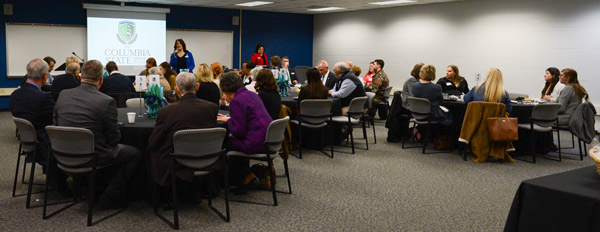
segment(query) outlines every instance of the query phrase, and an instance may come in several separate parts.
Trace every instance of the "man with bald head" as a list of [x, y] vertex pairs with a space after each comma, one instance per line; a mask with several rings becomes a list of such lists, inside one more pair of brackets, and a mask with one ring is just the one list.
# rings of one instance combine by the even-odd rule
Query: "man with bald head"
[[329, 70], [329, 67], [327, 61], [323, 60], [322, 60], [318, 62], [317, 68], [318, 70], [321, 75], [321, 79], [323, 83], [327, 88], [331, 90], [334, 86], [337, 80], [336, 79], [336, 75]]
[[[218, 106], [211, 102], [197, 98], [196, 92], [200, 86], [194, 74], [187, 72], [181, 72], [176, 78], [176, 83], [175, 90], [179, 97], [179, 101], [158, 110], [156, 123], [148, 142], [148, 148], [150, 155], [151, 174], [155, 182], [162, 186], [169, 186], [171, 183], [170, 171], [172, 167], [168, 155], [174, 151], [173, 142], [173, 136], [177, 131], [187, 129], [197, 129], [217, 127], [217, 120]], [[181, 171], [177, 176], [189, 181], [193, 180], [193, 171]]]
[[[122, 192], [129, 180], [135, 172], [141, 153], [137, 148], [127, 145], [119, 144], [121, 137], [117, 119], [118, 113], [115, 100], [111, 97], [98, 91], [103, 82], [103, 66], [98, 60], [89, 60], [82, 67], [81, 85], [75, 88], [63, 90], [59, 97], [54, 110], [54, 124], [60, 126], [64, 126], [85, 128], [91, 130], [94, 135], [95, 150], [98, 154], [98, 166], [109, 166], [103, 174], [112, 175], [111, 180], [99, 200], [98, 208], [119, 208], [124, 207], [122, 199]], [[125, 169], [125, 180], [122, 176], [123, 169]], [[91, 162], [82, 166], [92, 166]]]

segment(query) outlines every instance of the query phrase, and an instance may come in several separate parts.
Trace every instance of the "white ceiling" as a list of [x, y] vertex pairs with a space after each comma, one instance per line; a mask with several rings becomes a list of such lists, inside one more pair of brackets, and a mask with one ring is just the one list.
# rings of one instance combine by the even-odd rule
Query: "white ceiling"
[[[205, 7], [214, 8], [238, 9], [262, 11], [283, 12], [291, 13], [314, 14], [335, 12], [354, 11], [370, 9], [404, 6], [420, 4], [428, 4], [445, 2], [464, 1], [462, 0], [418, 0], [416, 2], [383, 6], [367, 4], [371, 2], [385, 1], [383, 0], [260, 0], [263, 1], [270, 1], [276, 3], [261, 6], [251, 7], [244, 7], [236, 6], [235, 4], [253, 1], [255, 0], [111, 0], [115, 2], [123, 2], [127, 5], [126, 3], [131, 2], [143, 3], [176, 5]], [[310, 8], [316, 8], [319, 7], [342, 7], [347, 9], [322, 12], [311, 12], [306, 10]]]

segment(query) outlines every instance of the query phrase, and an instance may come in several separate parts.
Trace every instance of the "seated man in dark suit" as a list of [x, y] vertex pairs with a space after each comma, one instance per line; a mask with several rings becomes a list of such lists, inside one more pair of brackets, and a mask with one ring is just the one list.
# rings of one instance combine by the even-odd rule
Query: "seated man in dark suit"
[[54, 81], [51, 87], [51, 91], [54, 101], [58, 99], [60, 92], [66, 89], [74, 88], [80, 85], [79, 75], [80, 67], [79, 63], [74, 62], [67, 65], [65, 70], [65, 74], [57, 75], [59, 76], [54, 77]]
[[317, 67], [321, 75], [321, 79], [323, 83], [329, 90], [333, 89], [337, 81], [336, 76], [334, 73], [329, 70], [329, 67], [327, 61], [323, 60], [322, 60], [318, 63]]
[[[182, 72], [177, 77], [175, 90], [180, 98], [178, 102], [169, 105], [159, 110], [155, 127], [148, 141], [148, 148], [150, 151], [150, 162], [153, 180], [162, 186], [169, 186], [171, 183], [170, 169], [172, 168], [170, 164], [169, 154], [174, 151], [173, 142], [173, 136], [176, 131], [187, 129], [196, 129], [217, 127], [217, 120], [218, 106], [208, 101], [200, 99], [196, 97], [196, 90], [200, 87], [194, 74]], [[193, 177], [193, 172], [178, 172], [178, 176], [190, 182]]]
[[[100, 197], [98, 206], [101, 208], [112, 208], [125, 207], [122, 204], [122, 190], [135, 172], [141, 153], [137, 148], [128, 145], [118, 144], [121, 138], [117, 117], [118, 113], [115, 100], [109, 96], [100, 92], [99, 89], [103, 82], [102, 76], [103, 72], [102, 64], [96, 60], [87, 61], [83, 66], [82, 81], [80, 86], [76, 88], [65, 90], [61, 93], [56, 104], [54, 112], [54, 125], [86, 128], [92, 131], [94, 135], [95, 149], [98, 154], [98, 165], [112, 165], [108, 168], [118, 169], [103, 172], [106, 174], [112, 173], [112, 177], [110, 182], [104, 192]], [[124, 167], [126, 177], [124, 180], [121, 174]]]
[[51, 166], [50, 171], [46, 173], [52, 187], [65, 195], [70, 195], [66, 182], [66, 176], [58, 168], [53, 160], [48, 162], [49, 149], [50, 143], [45, 127], [52, 124], [52, 114], [55, 104], [50, 94], [41, 91], [41, 87], [43, 87], [47, 81], [49, 67], [47, 63], [40, 59], [34, 59], [28, 63], [26, 67], [27, 71], [27, 80], [22, 87], [14, 91], [10, 97], [10, 108], [13, 116], [28, 120], [34, 127], [36, 131], [38, 143], [37, 148], [37, 154], [30, 155], [25, 159], [30, 162], [36, 161], [43, 166], [46, 171], [48, 166]]
[[106, 70], [109, 75], [108, 77], [104, 78], [104, 82], [100, 88], [100, 92], [107, 94], [130, 93], [135, 93], [135, 89], [132, 82], [130, 78], [120, 73], [117, 64], [113, 61], [109, 61], [106, 65]]

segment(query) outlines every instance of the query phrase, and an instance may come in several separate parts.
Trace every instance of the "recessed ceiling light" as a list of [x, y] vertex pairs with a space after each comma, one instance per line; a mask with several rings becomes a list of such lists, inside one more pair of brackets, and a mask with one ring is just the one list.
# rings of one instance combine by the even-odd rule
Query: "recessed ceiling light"
[[263, 5], [266, 5], [274, 3], [275, 2], [259, 1], [251, 1], [253, 2], [249, 2], [236, 4], [234, 5], [240, 6], [251, 7]]
[[384, 5], [401, 4], [406, 3], [417, 2], [414, 0], [390, 0], [390, 1], [372, 2], [368, 4], [379, 5]]
[[347, 8], [337, 7], [325, 7], [321, 8], [317, 8], [307, 9], [307, 11], [316, 11], [320, 12], [321, 11], [327, 11], [340, 10], [345, 9]]

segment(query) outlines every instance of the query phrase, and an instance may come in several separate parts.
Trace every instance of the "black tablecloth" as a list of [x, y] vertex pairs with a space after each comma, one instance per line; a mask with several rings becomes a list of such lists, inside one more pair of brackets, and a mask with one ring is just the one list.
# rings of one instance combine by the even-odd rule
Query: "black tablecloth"
[[600, 231], [600, 176], [596, 171], [596, 167], [591, 166], [548, 176], [523, 181], [519, 187], [512, 204], [505, 227], [504, 231]]
[[[290, 96], [281, 97], [281, 102], [292, 110], [292, 117], [290, 118], [294, 119], [296, 114], [295, 107], [296, 107], [298, 94], [295, 92], [290, 92]], [[331, 113], [335, 116], [337, 116], [342, 115], [341, 108], [341, 102], [339, 98], [337, 98], [329, 97], [329, 99], [333, 100], [333, 103], [331, 109]]]
[[[140, 119], [138, 116], [140, 114], [139, 109], [135, 108], [118, 108], [118, 120], [120, 124], [121, 139], [121, 143], [134, 146], [138, 148], [143, 151], [146, 149], [148, 140], [152, 132], [156, 122], [156, 119], [151, 118], [146, 115]], [[127, 112], [136, 112], [136, 116], [135, 123], [132, 124], [128, 123]], [[226, 123], [222, 122], [218, 122], [219, 126], [226, 127]], [[219, 113], [223, 114], [227, 114], [230, 112], [221, 110], [220, 109]]]
[[[303, 147], [314, 149], [322, 149], [325, 145], [329, 145], [329, 136], [333, 135], [330, 132], [323, 129], [317, 129], [303, 128]], [[294, 92], [290, 92], [290, 96], [281, 97], [281, 102], [285, 105], [291, 109], [292, 113], [290, 116], [291, 119], [296, 119], [297, 112], [296, 111], [297, 99], [298, 93]], [[335, 116], [342, 115], [341, 106], [341, 102], [339, 98], [334, 98], [330, 96], [329, 99], [333, 100], [331, 109], [331, 113]], [[341, 130], [338, 124], [334, 124], [332, 128], [334, 140], [336, 144], [340, 142], [340, 134]], [[297, 137], [298, 133], [297, 129], [296, 124], [290, 124], [292, 130], [293, 144], [297, 144]]]

